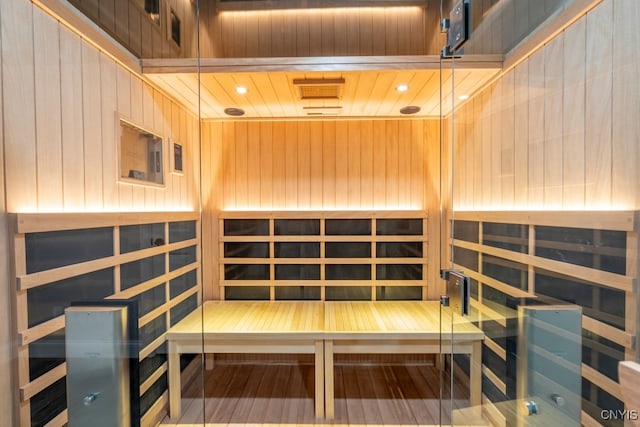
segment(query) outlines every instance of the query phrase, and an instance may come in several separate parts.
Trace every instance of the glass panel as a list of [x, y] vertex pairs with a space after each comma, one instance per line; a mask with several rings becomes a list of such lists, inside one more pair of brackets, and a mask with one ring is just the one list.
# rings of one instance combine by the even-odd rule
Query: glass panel
[[178, 304], [170, 310], [170, 326], [173, 326], [197, 308], [197, 296], [198, 295], [194, 294]]
[[140, 361], [139, 369], [140, 371], [140, 384], [144, 383], [151, 375], [167, 361], [167, 357], [166, 344], [163, 344], [157, 349], [152, 352], [144, 360]]
[[269, 242], [224, 242], [224, 257], [233, 258], [269, 258]]
[[65, 362], [65, 330], [61, 329], [55, 332], [29, 344], [29, 380], [32, 381], [51, 370], [57, 366]]
[[325, 258], [371, 258], [371, 242], [325, 242]]
[[26, 256], [26, 265], [27, 273], [33, 273], [92, 260], [113, 256], [113, 227], [108, 227], [101, 228], [35, 233], [29, 233], [25, 234]]
[[371, 220], [367, 219], [327, 219], [325, 222], [325, 235], [371, 235]]
[[509, 260], [484, 254], [483, 258], [482, 269], [484, 275], [491, 277], [504, 283], [522, 290], [528, 290], [528, 267], [524, 264]]
[[371, 266], [368, 264], [327, 264], [325, 267], [325, 276], [326, 280], [371, 280]]
[[422, 264], [378, 264], [376, 267], [376, 280], [422, 280]]
[[165, 291], [166, 287], [167, 286], [163, 283], [142, 293], [131, 299], [133, 300], [137, 300], [138, 304], [138, 311], [139, 317], [141, 317], [157, 308], [166, 302]]
[[281, 265], [275, 265], [275, 280], [320, 280], [320, 265], [308, 265], [286, 264]]
[[275, 258], [320, 258], [320, 242], [274, 242]]
[[478, 266], [479, 256], [477, 251], [470, 250], [465, 248], [454, 246], [453, 251], [453, 255], [456, 264], [466, 267], [474, 271], [478, 271]]
[[423, 219], [376, 219], [376, 235], [423, 235]]
[[181, 294], [187, 290], [192, 288], [197, 285], [197, 270], [194, 269], [186, 273], [175, 278], [170, 281], [170, 298], [172, 299]]
[[148, 412], [148, 411], [153, 405], [162, 395], [167, 389], [168, 382], [167, 381], [167, 375], [165, 372], [159, 379], [155, 381], [151, 387], [140, 397], [140, 411], [142, 416]]
[[196, 237], [196, 221], [181, 221], [177, 222], [169, 222], [169, 242], [171, 243], [188, 240], [195, 239]]
[[105, 269], [33, 288], [27, 290], [28, 326], [32, 327], [46, 321], [62, 315], [65, 309], [73, 302], [102, 300], [114, 292], [114, 277], [113, 268]]
[[320, 235], [320, 219], [276, 219], [274, 222], [274, 229], [275, 235]]
[[169, 252], [169, 267], [170, 271], [189, 265], [196, 262], [196, 246], [192, 246], [185, 248]]
[[325, 288], [325, 299], [328, 301], [339, 301], [344, 300], [346, 301], [371, 300], [371, 287], [367, 286], [330, 286]]
[[458, 240], [462, 240], [475, 243], [479, 243], [479, 223], [475, 221], [454, 220], [456, 221], [453, 225], [453, 232], [454, 238]]
[[164, 169], [165, 145], [162, 137], [131, 123], [121, 119], [120, 122], [120, 148], [119, 152], [120, 180], [133, 180], [141, 183], [164, 184]]
[[162, 275], [165, 274], [165, 255], [163, 254], [153, 256], [121, 265], [120, 273], [121, 277], [121, 289], [124, 290]]
[[224, 269], [224, 276], [226, 280], [269, 280], [270, 276], [269, 265], [261, 264], [225, 264]]
[[418, 257], [418, 258], [423, 256], [423, 242], [376, 242], [376, 257], [381, 258]]
[[626, 233], [618, 231], [599, 230], [575, 228], [549, 227], [536, 226], [535, 254], [538, 256], [619, 274], [626, 274]]
[[163, 223], [156, 223], [154, 224], [148, 224], [125, 226], [120, 226], [120, 253], [127, 253], [155, 246], [161, 246], [165, 244], [165, 227]]
[[422, 287], [416, 286], [376, 286], [376, 300], [380, 301], [405, 300], [422, 300]]
[[224, 236], [265, 236], [269, 235], [269, 220], [265, 219], [224, 219]]
[[619, 290], [603, 287], [597, 284], [564, 276], [544, 270], [536, 269], [535, 273], [536, 293], [549, 298], [545, 300], [551, 303], [563, 302], [582, 306], [584, 314], [599, 321], [624, 330], [625, 326], [625, 293]]
[[492, 223], [486, 222], [483, 225], [483, 244], [522, 253], [528, 253], [528, 235], [529, 227], [525, 225], [515, 224]]
[[165, 314], [162, 314], [148, 323], [141, 327], [139, 332], [140, 346], [141, 351], [150, 344], [156, 339], [166, 332], [166, 323]]
[[275, 288], [275, 300], [320, 300], [321, 294], [321, 288], [318, 286], [279, 286]]
[[270, 300], [270, 291], [269, 287], [265, 286], [228, 286], [224, 288], [225, 300]]
[[66, 408], [66, 377], [63, 377], [30, 398], [30, 404], [31, 426], [44, 426], [53, 419]]

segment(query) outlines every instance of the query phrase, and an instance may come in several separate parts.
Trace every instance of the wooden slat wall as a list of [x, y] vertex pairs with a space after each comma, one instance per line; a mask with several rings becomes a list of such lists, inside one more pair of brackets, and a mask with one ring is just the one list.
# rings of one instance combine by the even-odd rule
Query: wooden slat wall
[[212, 8], [206, 7], [200, 12], [207, 28], [204, 39], [210, 39], [202, 44], [202, 57], [272, 57], [370, 55], [414, 55], [433, 54], [438, 52], [426, 52], [425, 25], [432, 20], [425, 20], [425, 9], [419, 7], [387, 8], [364, 7], [344, 9], [305, 9], [223, 12], [218, 13]]
[[[198, 123], [196, 118], [137, 76], [60, 24], [30, 2], [22, 0], [3, 0], [0, 4], [2, 50], [0, 54], [1, 79], [0, 90], [0, 121], [3, 130], [0, 135], [0, 253], [9, 254], [7, 220], [7, 212], [62, 212], [193, 209], [198, 207], [199, 154], [197, 150]], [[137, 122], [183, 144], [185, 171], [183, 175], [168, 175], [166, 188], [146, 188], [117, 182], [116, 159], [117, 111]], [[6, 315], [0, 327], [0, 370], [15, 373], [11, 333], [14, 324], [10, 319], [12, 295], [8, 255], [0, 258], [0, 311]], [[1, 400], [0, 407], [0, 425], [16, 425], [17, 387], [12, 375], [2, 375], [0, 394], [15, 397]]]
[[[192, 209], [198, 206], [198, 175], [199, 165], [197, 119], [139, 77], [121, 66], [31, 4], [20, 0], [2, 1], [3, 79], [4, 85], [3, 104], [12, 106], [4, 111], [6, 201], [9, 212]], [[183, 145], [185, 170], [181, 176], [167, 173], [165, 189], [117, 183], [117, 113]], [[168, 166], [169, 145], [167, 140], [167, 170]]]
[[[439, 121], [423, 120], [396, 120], [376, 121], [363, 120], [357, 121], [227, 122], [205, 122], [203, 126], [203, 233], [207, 240], [203, 242], [204, 255], [203, 270], [205, 287], [205, 298], [217, 298], [217, 229], [218, 212], [227, 210], [426, 210], [428, 216], [429, 256], [439, 260], [440, 230], [439, 220], [440, 160]], [[429, 288], [429, 298], [436, 298], [440, 289], [435, 286]], [[434, 269], [430, 269], [429, 283], [439, 283]]]
[[[640, 205], [640, 188], [637, 177], [640, 160], [638, 156], [640, 105], [632, 100], [638, 84], [632, 73], [640, 67], [640, 44], [634, 28], [634, 19], [640, 17], [640, 4], [631, 0], [615, 1], [607, 0], [596, 7], [458, 110], [454, 117], [456, 133], [455, 183], [454, 199], [456, 209], [637, 209]], [[491, 146], [495, 156], [489, 161], [476, 151], [476, 147], [483, 147], [482, 154]], [[496, 126], [484, 130], [488, 117], [496, 118]], [[468, 123], [473, 132], [462, 133], [462, 123]]]
[[[110, 1], [90, 0], [69, 0], [72, 4], [104, 30], [130, 50], [134, 55], [140, 58], [175, 58], [180, 57], [191, 58], [196, 56], [196, 14], [194, 2], [177, 0], [160, 0], [160, 23], [154, 23], [138, 0], [114, 0]], [[178, 47], [169, 37], [169, 11], [171, 7], [181, 20], [182, 32], [182, 46]]]

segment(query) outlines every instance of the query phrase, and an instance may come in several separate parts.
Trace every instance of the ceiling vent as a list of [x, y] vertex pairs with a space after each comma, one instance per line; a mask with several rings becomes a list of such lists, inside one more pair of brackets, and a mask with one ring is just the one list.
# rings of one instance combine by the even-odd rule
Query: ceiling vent
[[332, 99], [336, 100], [341, 98], [342, 88], [345, 82], [344, 78], [337, 78], [333, 79], [294, 79], [293, 84], [298, 87], [300, 99], [305, 100]]
[[334, 116], [338, 115], [342, 113], [342, 106], [326, 106], [324, 107], [303, 107], [303, 111], [304, 110], [308, 116]]

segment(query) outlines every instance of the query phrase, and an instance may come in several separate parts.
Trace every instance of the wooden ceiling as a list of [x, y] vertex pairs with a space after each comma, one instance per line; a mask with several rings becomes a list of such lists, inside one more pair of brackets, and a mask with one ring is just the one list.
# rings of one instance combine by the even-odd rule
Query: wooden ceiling
[[[311, 68], [311, 70], [267, 70], [224, 67], [221, 72], [213, 67], [205, 67], [201, 69], [200, 93], [198, 89], [198, 75], [192, 67], [174, 67], [148, 66], [145, 75], [190, 110], [197, 114], [199, 96], [201, 100], [201, 114], [203, 119], [229, 119], [224, 110], [230, 107], [239, 108], [245, 111], [244, 119], [358, 118], [384, 118], [405, 117], [399, 110], [407, 106], [419, 106], [421, 111], [411, 117], [436, 118], [440, 116], [440, 98], [446, 100], [442, 105], [442, 114], [448, 114], [451, 110], [452, 73], [450, 66], [442, 71], [430, 64], [427, 69], [414, 67], [399, 67], [392, 62], [364, 69], [315, 70], [311, 67], [290, 67], [294, 68]], [[455, 101], [461, 95], [472, 95], [501, 70], [496, 61], [488, 63], [469, 62], [463, 67], [457, 66], [453, 74]], [[293, 81], [297, 79], [344, 79], [339, 99], [301, 99], [298, 88]], [[408, 84], [407, 92], [397, 92], [396, 87], [400, 84]], [[237, 94], [236, 89], [239, 85], [247, 88], [247, 94]], [[349, 68], [359, 68], [356, 63]]]

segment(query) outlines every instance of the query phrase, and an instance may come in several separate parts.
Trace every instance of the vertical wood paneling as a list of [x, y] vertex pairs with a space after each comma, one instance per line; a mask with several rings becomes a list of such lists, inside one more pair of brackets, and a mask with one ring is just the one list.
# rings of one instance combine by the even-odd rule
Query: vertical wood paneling
[[349, 175], [348, 142], [348, 123], [343, 121], [337, 121], [335, 125], [335, 186], [336, 208], [341, 209], [348, 209], [349, 203]]
[[325, 159], [323, 159], [323, 144], [322, 123], [317, 121], [309, 123], [310, 149], [310, 205], [311, 209], [322, 209], [323, 203], [323, 171]]
[[118, 188], [116, 182], [118, 176], [116, 154], [116, 144], [118, 144], [116, 132], [116, 112], [118, 105], [116, 86], [116, 64], [104, 55], [100, 55], [100, 90], [101, 94], [100, 99], [102, 115], [102, 195], [105, 208], [106, 207], [118, 206]]
[[347, 148], [347, 154], [346, 158], [348, 166], [347, 203], [347, 207], [350, 209], [358, 208], [361, 204], [360, 192], [361, 164], [361, 152], [360, 129], [360, 123], [356, 122], [349, 122], [347, 128], [347, 134], [344, 142]]
[[371, 209], [375, 206], [373, 202], [375, 189], [373, 184], [374, 182], [373, 172], [375, 168], [374, 161], [373, 121], [364, 121], [360, 123], [360, 208]]
[[528, 205], [531, 207], [542, 207], [544, 202], [544, 143], [544, 56], [542, 51], [538, 51], [529, 58], [529, 103], [528, 107], [529, 113], [528, 134], [529, 132], [528, 161], [528, 185], [529, 192]]
[[612, 135], [612, 56], [613, 44], [612, 40], [613, 10], [613, 1], [608, 1], [600, 4], [586, 16], [586, 118], [585, 153], [585, 170], [587, 175], [586, 186], [586, 204], [590, 206], [609, 206], [611, 198], [611, 192], [612, 156], [610, 143]]
[[481, 184], [482, 199], [481, 206], [486, 207], [491, 206], [491, 161], [492, 155], [491, 144], [492, 128], [491, 123], [490, 100], [491, 94], [490, 89], [485, 91], [481, 94], [482, 104], [483, 106], [480, 118], [482, 124], [481, 128], [482, 142], [482, 154], [480, 168], [482, 171], [482, 179]]
[[82, 44], [82, 92], [84, 155], [84, 162], [86, 170], [85, 177], [85, 206], [91, 210], [100, 210], [103, 206], [102, 160], [101, 101], [100, 64], [100, 53], [88, 44]]
[[[425, 55], [425, 29], [430, 28], [437, 28], [438, 19], [431, 12], [426, 14], [432, 20], [426, 21], [424, 8], [391, 8], [361, 7], [342, 10], [332, 8], [248, 11], [227, 12], [220, 14], [209, 8], [202, 9], [201, 14], [206, 27], [215, 34], [213, 39], [223, 57], [286, 57], [362, 55]], [[442, 35], [436, 30], [437, 50], [428, 53], [434, 54], [440, 52]], [[216, 53], [206, 49], [207, 54], [211, 53], [216, 57]], [[433, 23], [436, 27], [427, 27]]]
[[514, 72], [512, 69], [503, 77], [501, 110], [502, 123], [501, 136], [501, 203], [507, 209], [512, 209], [514, 204], [515, 196], [514, 191], [515, 183], [514, 170], [515, 166], [514, 151], [515, 134], [514, 121], [514, 86], [515, 82], [514, 77]]
[[45, 210], [53, 210], [62, 205], [62, 149], [60, 80], [59, 35], [57, 23], [49, 18], [46, 14], [36, 7], [33, 11], [34, 50], [35, 90], [36, 145], [38, 209]]
[[[226, 130], [221, 135], [224, 151], [219, 160], [224, 167], [223, 190], [221, 209], [265, 210], [316, 209], [420, 209], [424, 207], [425, 177], [425, 156], [438, 156], [426, 150], [425, 125], [421, 120], [392, 120], [382, 121], [223, 122], [221, 126]], [[247, 197], [239, 198], [245, 188], [249, 191]]]
[[399, 204], [399, 172], [398, 121], [391, 121], [386, 124], [385, 150], [386, 154], [385, 160], [386, 174], [386, 206], [390, 208], [397, 208]]
[[[260, 206], [266, 209], [271, 209], [273, 205], [273, 155], [272, 128], [270, 124], [266, 123], [260, 123], [259, 135], [255, 143], [259, 144], [260, 150]], [[208, 142], [204, 138], [202, 142]]]
[[85, 175], [83, 129], [82, 92], [82, 44], [79, 38], [64, 27], [60, 27], [60, 56], [66, 59], [61, 62], [62, 142], [63, 161], [62, 165], [63, 179], [64, 210], [82, 210], [85, 206]]
[[527, 206], [528, 193], [528, 152], [529, 138], [528, 125], [529, 121], [528, 102], [529, 95], [528, 74], [528, 63], [526, 62], [518, 65], [514, 70], [514, 127], [515, 131], [514, 138], [514, 207], [517, 209], [523, 208]]
[[297, 129], [297, 123], [293, 122], [285, 122], [285, 130], [284, 139], [285, 149], [284, 153], [285, 165], [285, 209], [296, 209], [298, 204], [298, 188], [299, 184], [298, 175], [298, 152]]
[[491, 135], [491, 205], [500, 205], [502, 200], [502, 177], [501, 179], [502, 168], [502, 87], [505, 81], [501, 80], [495, 84], [491, 93], [490, 105]]
[[7, 182], [22, 183], [22, 186], [7, 186], [7, 209], [11, 211], [36, 209], [37, 205], [36, 148], [34, 142], [36, 138], [34, 102], [34, 61], [32, 19], [32, 10], [28, 2], [9, 2], [3, 1], [1, 5], [2, 26], [1, 31], [3, 61], [2, 70], [4, 105], [12, 107], [4, 109], [5, 171]]
[[586, 18], [581, 18], [565, 31], [564, 37], [563, 100], [563, 192], [562, 199], [564, 208], [581, 209], [585, 207], [585, 148], [584, 144], [585, 132], [585, 78], [586, 56]]
[[385, 142], [386, 134], [386, 121], [373, 121], [373, 184], [374, 188], [373, 197], [373, 206], [386, 206], [386, 187], [387, 183], [386, 178], [386, 167], [382, 167], [382, 165], [386, 165], [386, 146]]
[[328, 209], [332, 209], [336, 208], [336, 189], [336, 139], [335, 122], [324, 121], [322, 122], [323, 152], [323, 208]]
[[613, 207], [640, 206], [640, 191], [638, 165], [640, 153], [640, 104], [637, 99], [640, 89], [637, 72], [640, 66], [640, 37], [637, 30], [637, 24], [640, 17], [640, 5], [637, 1], [629, 0], [619, 0], [613, 4], [614, 20], [613, 67], [612, 120], [612, 127], [613, 131], [612, 140], [612, 203]]
[[297, 173], [298, 186], [297, 205], [298, 209], [310, 209], [311, 205], [311, 171], [310, 169], [312, 160], [311, 158], [310, 135], [309, 122], [300, 122], [297, 127], [298, 155]]
[[562, 89], [563, 79], [563, 49], [564, 35], [560, 34], [546, 45], [543, 50], [545, 66], [544, 75], [545, 88], [544, 107], [544, 207], [551, 209], [557, 209], [562, 207], [562, 194], [563, 184], [562, 180], [563, 162], [563, 140], [562, 136], [563, 118], [563, 93]]
[[[272, 144], [273, 149], [272, 153], [273, 175], [273, 183], [272, 187], [273, 191], [273, 208], [284, 207], [286, 199], [286, 193], [285, 154], [285, 132], [284, 123], [279, 122], [277, 123], [273, 123], [272, 134], [273, 139]], [[235, 142], [232, 140], [225, 140], [225, 144], [228, 143], [231, 150]], [[226, 207], [226, 203], [222, 205]]]

